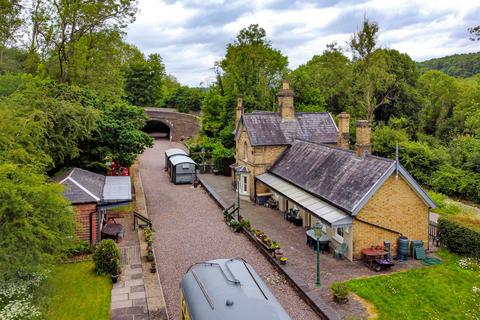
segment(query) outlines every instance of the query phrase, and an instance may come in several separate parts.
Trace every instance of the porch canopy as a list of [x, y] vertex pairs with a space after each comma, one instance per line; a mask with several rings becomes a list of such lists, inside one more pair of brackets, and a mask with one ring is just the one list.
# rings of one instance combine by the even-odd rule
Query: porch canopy
[[352, 226], [352, 219], [349, 215], [337, 208], [327, 203], [294, 185], [270, 173], [265, 173], [255, 177], [260, 181], [273, 190], [281, 194], [292, 201], [296, 203], [330, 225], [332, 227], [348, 227]]

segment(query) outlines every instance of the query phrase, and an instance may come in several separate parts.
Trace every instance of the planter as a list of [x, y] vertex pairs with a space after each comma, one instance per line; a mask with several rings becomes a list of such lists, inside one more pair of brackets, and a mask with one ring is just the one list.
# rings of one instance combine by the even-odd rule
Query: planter
[[152, 263], [150, 268], [150, 272], [152, 273], [156, 273], [156, 267], [155, 263]]
[[335, 296], [333, 297], [335, 302], [339, 304], [346, 304], [348, 301], [348, 297], [341, 297]]
[[151, 262], [155, 259], [154, 258], [153, 254], [148, 254], [147, 257], [147, 261]]
[[279, 260], [280, 264], [285, 265], [287, 263], [288, 259], [289, 258], [283, 257], [282, 256]]
[[116, 283], [118, 280], [120, 276], [120, 274], [115, 274], [117, 275], [111, 275], [111, 279], [112, 283]]

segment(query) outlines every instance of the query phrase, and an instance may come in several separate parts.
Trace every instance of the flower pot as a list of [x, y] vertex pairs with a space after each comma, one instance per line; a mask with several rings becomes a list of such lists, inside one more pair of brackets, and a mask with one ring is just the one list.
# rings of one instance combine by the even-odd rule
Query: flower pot
[[156, 273], [156, 266], [153, 262], [150, 268], [150, 272], [152, 273]]
[[116, 283], [118, 280], [120, 276], [120, 274], [117, 274], [113, 275], [112, 273], [111, 277], [112, 283]]
[[334, 301], [339, 304], [344, 304], [348, 302], [348, 297], [343, 297], [335, 296], [334, 294]]

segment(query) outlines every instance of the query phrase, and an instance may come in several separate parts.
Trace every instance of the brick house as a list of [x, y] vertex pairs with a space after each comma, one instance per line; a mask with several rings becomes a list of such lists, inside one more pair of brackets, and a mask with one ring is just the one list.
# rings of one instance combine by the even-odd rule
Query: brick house
[[77, 236], [80, 240], [87, 241], [92, 244], [96, 244], [100, 239], [101, 229], [105, 220], [106, 208], [128, 204], [132, 199], [130, 176], [106, 176], [98, 174], [78, 168], [73, 168], [54, 179], [64, 186], [64, 196], [71, 202], [75, 212], [75, 231]]
[[[323, 127], [317, 131], [321, 136], [293, 135], [289, 143], [276, 152], [270, 152], [261, 170], [257, 170], [255, 164], [258, 141], [264, 139], [269, 141], [270, 137], [257, 128], [251, 130], [245, 115], [240, 118], [236, 133], [237, 153], [236, 169], [246, 163], [245, 167], [254, 177], [254, 193], [253, 198], [257, 200], [263, 197], [272, 197], [278, 202], [280, 211], [286, 211], [292, 208], [298, 209], [302, 220], [303, 227], [309, 228], [319, 221], [332, 240], [331, 245], [336, 248], [344, 241], [347, 245], [346, 258], [352, 260], [361, 257], [361, 250], [388, 241], [392, 243], [392, 249], [396, 250], [398, 237], [402, 235], [412, 240], [422, 240], [428, 245], [429, 209], [435, 207], [434, 203], [398, 161], [371, 155], [371, 146], [370, 142], [371, 128], [367, 121], [361, 120], [356, 122], [356, 140], [355, 151], [349, 150], [349, 115], [342, 112], [339, 116], [339, 127]], [[241, 145], [246, 145], [247, 157], [242, 149]], [[243, 158], [248, 160], [252, 158], [253, 164], [246, 161], [242, 162]]]
[[232, 165], [232, 183], [235, 184], [238, 177], [240, 184], [240, 194], [242, 198], [254, 201], [256, 196], [269, 191], [259, 185], [254, 184], [256, 176], [265, 172], [296, 138], [300, 138], [320, 143], [331, 144], [337, 144], [338, 128], [329, 112], [295, 112], [293, 101], [294, 95], [288, 83], [284, 80], [282, 90], [277, 94], [279, 103], [279, 112], [254, 111], [248, 114], [243, 114], [243, 102], [240, 97], [237, 102], [235, 139], [236, 143], [236, 163]]

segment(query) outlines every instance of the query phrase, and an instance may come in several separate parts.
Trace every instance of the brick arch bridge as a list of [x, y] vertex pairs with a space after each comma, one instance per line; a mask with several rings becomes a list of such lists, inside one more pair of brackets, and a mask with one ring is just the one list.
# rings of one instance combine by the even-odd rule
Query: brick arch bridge
[[170, 141], [180, 141], [184, 139], [192, 136], [198, 133], [200, 129], [200, 118], [194, 115], [183, 113], [178, 112], [173, 109], [161, 108], [144, 108], [144, 109], [150, 120], [154, 120], [162, 122], [170, 128]]

